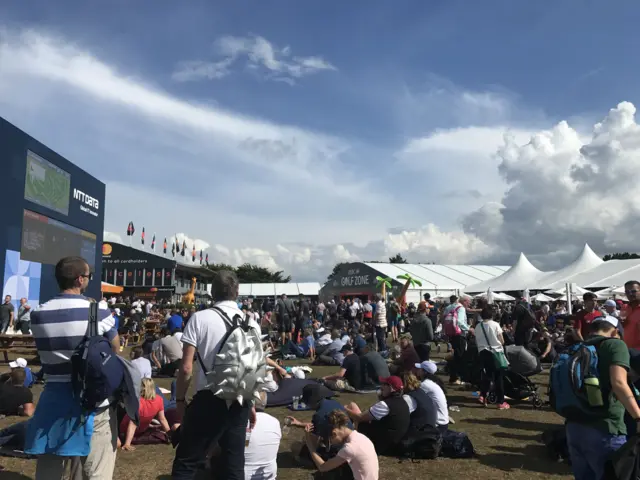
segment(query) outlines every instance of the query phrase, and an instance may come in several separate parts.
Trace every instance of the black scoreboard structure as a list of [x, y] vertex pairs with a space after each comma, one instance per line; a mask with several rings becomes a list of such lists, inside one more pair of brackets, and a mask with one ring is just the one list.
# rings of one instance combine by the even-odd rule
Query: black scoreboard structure
[[95, 278], [90, 284], [86, 295], [99, 299], [101, 294], [102, 254], [100, 247], [103, 239], [105, 196], [105, 184], [0, 117], [0, 168], [3, 172], [0, 193], [1, 226], [0, 231], [0, 263], [3, 281], [2, 297], [10, 294], [15, 307], [23, 296], [33, 308], [56, 295], [58, 290], [54, 275], [55, 264], [64, 256], [80, 256], [86, 260]]

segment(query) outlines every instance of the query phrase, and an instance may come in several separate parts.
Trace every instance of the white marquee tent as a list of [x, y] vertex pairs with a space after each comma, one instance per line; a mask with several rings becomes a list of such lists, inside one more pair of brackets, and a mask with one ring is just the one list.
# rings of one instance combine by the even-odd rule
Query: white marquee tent
[[487, 291], [490, 287], [494, 291], [515, 291], [522, 290], [529, 288], [541, 278], [549, 274], [534, 267], [522, 252], [516, 263], [509, 269], [501, 275], [496, 277], [479, 283], [473, 284], [465, 288], [465, 292], [471, 293]]
[[580, 254], [572, 263], [561, 269], [550, 273], [541, 278], [533, 285], [528, 286], [531, 289], [555, 289], [563, 287], [565, 283], [580, 273], [587, 271], [599, 266], [605, 262], [598, 256], [593, 251], [586, 243]]
[[[262, 297], [271, 297], [271, 298], [285, 294], [288, 296], [295, 297], [302, 295], [312, 297], [318, 296], [321, 285], [317, 282], [310, 282], [306, 283], [265, 283], [239, 284], [239, 297], [251, 297], [255, 298]], [[209, 284], [206, 289], [211, 293], [211, 284]]]

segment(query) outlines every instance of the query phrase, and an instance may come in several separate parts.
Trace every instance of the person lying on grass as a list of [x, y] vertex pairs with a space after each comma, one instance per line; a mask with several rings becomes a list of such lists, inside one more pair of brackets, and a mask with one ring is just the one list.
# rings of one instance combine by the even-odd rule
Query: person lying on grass
[[367, 437], [352, 429], [349, 417], [343, 411], [335, 410], [328, 415], [328, 422], [330, 427], [329, 440], [331, 445], [340, 446], [340, 448], [335, 456], [325, 461], [317, 452], [319, 438], [310, 431], [307, 431], [305, 439], [312, 460], [320, 472], [327, 472], [342, 468], [347, 464], [353, 475], [354, 480], [379, 480], [379, 466], [377, 453], [372, 442]]

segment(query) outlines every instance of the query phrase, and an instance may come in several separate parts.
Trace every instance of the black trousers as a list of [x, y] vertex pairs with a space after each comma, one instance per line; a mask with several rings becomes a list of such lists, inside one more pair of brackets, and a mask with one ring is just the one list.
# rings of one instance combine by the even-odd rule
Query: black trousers
[[467, 347], [467, 343], [466, 336], [463, 334], [454, 336], [449, 339], [453, 349], [453, 357], [449, 365], [450, 377], [450, 381], [453, 382], [459, 379], [463, 369], [463, 360]]
[[385, 351], [388, 349], [386, 340], [386, 336], [387, 328], [383, 327], [376, 326], [375, 329], [376, 338], [378, 345], [378, 350], [381, 351]]
[[485, 399], [491, 388], [491, 384], [493, 384], [498, 406], [499, 405], [505, 402], [504, 385], [504, 370], [495, 368], [494, 358], [490, 350], [483, 350], [478, 354], [483, 366], [483, 373], [480, 388], [480, 393]]
[[248, 423], [250, 409], [248, 405], [242, 406], [235, 401], [228, 409], [225, 401], [214, 396], [212, 391], [204, 390], [197, 393], [187, 408], [181, 425], [180, 442], [177, 448], [172, 470], [172, 480], [193, 480], [200, 466], [204, 462], [209, 447], [217, 441], [221, 450], [221, 460], [219, 464], [218, 477], [227, 480], [244, 480], [244, 457], [246, 428]]

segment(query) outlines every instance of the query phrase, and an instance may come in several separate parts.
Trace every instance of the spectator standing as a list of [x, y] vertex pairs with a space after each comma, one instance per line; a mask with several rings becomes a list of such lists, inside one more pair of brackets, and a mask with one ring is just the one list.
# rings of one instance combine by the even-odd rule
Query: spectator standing
[[[115, 408], [107, 399], [87, 416], [74, 394], [71, 382], [72, 365], [69, 359], [88, 331], [90, 300], [83, 295], [93, 276], [86, 261], [80, 257], [65, 257], [55, 265], [55, 276], [61, 293], [41, 306], [31, 314], [32, 329], [44, 373], [45, 386], [40, 398], [34, 415], [27, 428], [24, 452], [38, 456], [35, 480], [54, 480], [63, 478], [65, 459], [74, 459], [76, 467], [81, 468], [84, 478], [103, 480], [112, 479], [116, 458], [117, 436], [117, 422]], [[106, 309], [98, 309], [98, 335], [104, 335], [111, 343], [114, 354], [119, 350], [120, 342], [110, 311]]]
[[469, 330], [469, 326], [467, 322], [467, 317], [466, 310], [469, 306], [471, 301], [470, 297], [466, 295], [462, 295], [458, 303], [458, 297], [454, 295], [450, 297], [450, 305], [444, 310], [443, 317], [446, 319], [449, 315], [456, 316], [457, 320], [457, 324], [460, 330], [460, 334], [453, 335], [449, 335], [449, 339], [453, 352], [453, 357], [449, 365], [450, 375], [449, 383], [456, 384], [460, 384], [459, 376], [462, 366], [464, 355], [467, 349], [467, 335]]
[[24, 335], [30, 334], [30, 328], [31, 324], [30, 321], [31, 307], [27, 304], [27, 299], [23, 297], [20, 300], [20, 305], [18, 311], [17, 318], [15, 324], [15, 330], [20, 332]]
[[629, 348], [636, 349], [640, 349], [640, 282], [634, 280], [626, 282], [624, 286], [626, 295], [630, 303], [621, 312], [622, 323], [624, 327], [625, 331], [624, 341]]
[[[596, 302], [597, 296], [592, 292], [586, 292], [583, 296], [583, 308], [575, 314], [573, 326], [580, 339], [583, 340], [590, 334], [590, 325], [594, 320], [594, 319], [602, 316], [602, 313], [596, 309]], [[524, 345], [526, 348], [530, 342], [519, 343], [519, 331], [521, 330], [517, 324], [516, 329], [516, 345]], [[532, 324], [530, 328], [534, 328]]]
[[12, 298], [10, 295], [6, 295], [3, 303], [0, 307], [0, 334], [5, 334], [10, 326], [13, 326], [14, 320], [14, 313], [15, 309], [13, 304], [11, 302]]
[[427, 316], [428, 310], [428, 303], [422, 300], [418, 305], [417, 314], [411, 323], [411, 334], [415, 349], [421, 361], [429, 360], [431, 347], [430, 343], [434, 340], [434, 333], [431, 319]]
[[[172, 480], [193, 480], [213, 441], [217, 439], [221, 448], [222, 460], [218, 476], [227, 480], [244, 480], [245, 452], [245, 434], [249, 420], [252, 429], [256, 421], [255, 408], [246, 400], [241, 404], [236, 401], [229, 404], [206, 387], [207, 382], [204, 371], [199, 368], [196, 386], [197, 392], [185, 412], [186, 395], [193, 375], [193, 365], [196, 353], [205, 365], [213, 365], [215, 356], [221, 347], [227, 332], [226, 322], [216, 310], [208, 309], [194, 313], [187, 325], [182, 338], [184, 345], [182, 363], [178, 374], [176, 398], [178, 418], [182, 418], [180, 442], [177, 448], [172, 470]], [[231, 318], [241, 313], [236, 304], [239, 291], [238, 277], [232, 271], [220, 270], [213, 276], [211, 293], [216, 307], [221, 309]], [[252, 322], [251, 326], [260, 332], [260, 326]]]
[[292, 322], [295, 317], [295, 308], [292, 301], [288, 299], [286, 294], [282, 294], [275, 305], [276, 317], [278, 328], [281, 338], [281, 345], [286, 345], [287, 340], [291, 340]]
[[487, 405], [486, 399], [492, 384], [495, 391], [498, 409], [505, 410], [510, 408], [509, 404], [505, 401], [504, 386], [504, 370], [496, 367], [493, 352], [499, 352], [504, 353], [504, 340], [502, 334], [502, 329], [498, 323], [493, 320], [493, 311], [489, 308], [484, 308], [481, 313], [482, 322], [475, 328], [477, 349], [483, 366], [483, 370], [481, 390], [478, 399], [483, 405]]
[[386, 337], [387, 327], [387, 315], [385, 302], [380, 294], [376, 294], [375, 297], [376, 302], [375, 323], [375, 333], [378, 351], [383, 352], [387, 351]]

